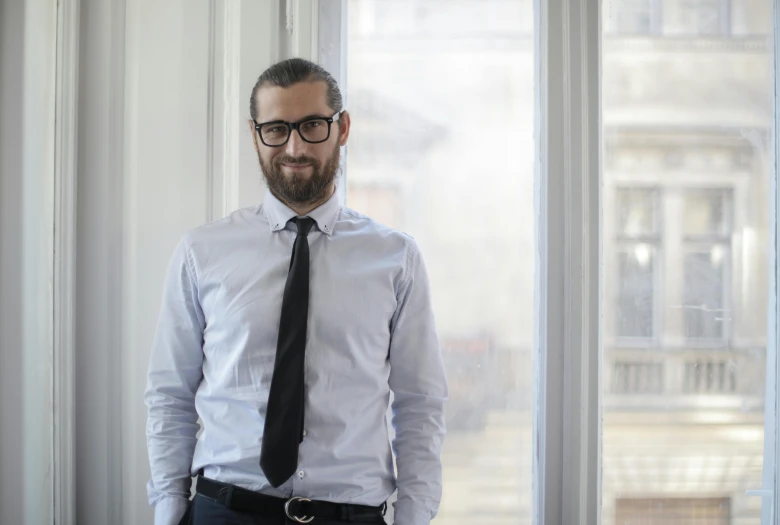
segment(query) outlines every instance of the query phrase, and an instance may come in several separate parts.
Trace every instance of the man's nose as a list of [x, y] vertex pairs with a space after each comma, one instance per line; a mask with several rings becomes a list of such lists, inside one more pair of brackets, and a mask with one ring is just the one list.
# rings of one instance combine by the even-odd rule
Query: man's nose
[[285, 152], [291, 156], [296, 157], [303, 153], [306, 147], [306, 142], [301, 138], [298, 129], [292, 130], [288, 141], [285, 146]]

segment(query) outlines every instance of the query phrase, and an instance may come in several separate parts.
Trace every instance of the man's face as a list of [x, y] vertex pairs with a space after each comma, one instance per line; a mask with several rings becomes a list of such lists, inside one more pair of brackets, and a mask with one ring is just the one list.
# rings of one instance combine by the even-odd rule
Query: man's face
[[[334, 122], [331, 126], [330, 136], [327, 141], [316, 144], [305, 142], [297, 131], [293, 130], [286, 145], [278, 147], [270, 147], [263, 144], [254, 128], [254, 123], [250, 121], [259, 161], [270, 191], [278, 198], [290, 206], [318, 204], [331, 196], [339, 165], [340, 147], [346, 144], [349, 132], [349, 116], [344, 112], [338, 123]], [[258, 91], [255, 102], [258, 113], [257, 121], [260, 125], [265, 122], [280, 120], [293, 123], [309, 117], [332, 117], [335, 111], [327, 105], [327, 83], [318, 81], [297, 83], [286, 88], [267, 86]]]

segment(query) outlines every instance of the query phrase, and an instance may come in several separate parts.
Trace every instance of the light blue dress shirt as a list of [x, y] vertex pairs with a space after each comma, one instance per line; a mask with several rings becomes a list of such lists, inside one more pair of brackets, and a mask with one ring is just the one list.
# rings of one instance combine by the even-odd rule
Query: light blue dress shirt
[[[428, 277], [415, 240], [340, 205], [337, 195], [307, 215], [317, 222], [308, 237], [310, 248], [310, 300], [305, 366], [306, 401], [304, 439], [300, 446], [298, 472], [277, 490], [268, 483], [259, 465], [267, 402], [274, 364], [282, 298], [296, 231], [288, 221], [297, 215], [268, 192], [262, 206], [242, 209], [221, 220], [188, 232], [177, 246], [167, 273], [159, 322], [151, 355], [145, 400], [148, 407], [147, 438], [152, 476], [148, 486], [149, 501], [155, 508], [155, 525], [175, 525], [185, 511], [193, 474], [203, 467], [207, 477], [270, 495], [379, 506], [397, 489], [396, 525], [427, 525], [437, 513], [442, 490], [440, 453], [445, 432], [443, 413], [447, 388], [432, 310]], [[391, 389], [393, 393], [392, 416], [395, 437], [391, 447], [387, 418]], [[392, 451], [396, 453], [397, 477], [394, 468]], [[198, 416], [204, 428], [199, 436]]]

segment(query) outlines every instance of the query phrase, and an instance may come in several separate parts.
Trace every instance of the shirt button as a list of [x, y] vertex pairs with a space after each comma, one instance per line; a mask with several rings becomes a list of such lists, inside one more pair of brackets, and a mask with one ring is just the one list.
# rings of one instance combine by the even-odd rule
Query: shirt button
[[301, 479], [303, 479], [305, 475], [304, 471], [302, 470], [298, 472], [298, 477]]

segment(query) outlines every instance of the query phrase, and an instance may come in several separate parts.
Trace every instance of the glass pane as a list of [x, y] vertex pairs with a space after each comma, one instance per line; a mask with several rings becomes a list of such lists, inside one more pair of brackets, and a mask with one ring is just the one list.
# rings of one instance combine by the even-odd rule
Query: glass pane
[[726, 251], [723, 245], [713, 245], [709, 252], [689, 253], [685, 255], [685, 276], [684, 287], [685, 325], [686, 337], [692, 339], [702, 338], [707, 339], [721, 339], [725, 334], [725, 322], [729, 313], [724, 309], [725, 279], [725, 265]]
[[[771, 20], [773, 6], [771, 0], [665, 0], [657, 3], [662, 36], [643, 38], [606, 32], [603, 36], [603, 257], [603, 407], [602, 524], [760, 524], [761, 498], [746, 495], [745, 490], [762, 487], [769, 271], [773, 77]], [[605, 28], [617, 22], [609, 2], [604, 4]]]
[[727, 4], [728, 0], [687, 0], [682, 3], [682, 29], [688, 29], [688, 33], [704, 36], [716, 36], [720, 35], [723, 29], [723, 17], [725, 13], [724, 9]]
[[630, 236], [637, 236], [643, 234], [652, 234], [657, 232], [657, 208], [658, 192], [652, 189], [628, 189], [624, 188], [618, 190], [618, 202], [619, 220], [618, 227], [623, 235]]
[[731, 525], [730, 516], [730, 500], [726, 498], [677, 499], [673, 498], [663, 499], [646, 498], [648, 499], [618, 499], [616, 510], [617, 522], [621, 524], [640, 525], [652, 525], [656, 524], [671, 525]]
[[649, 34], [653, 28], [653, 16], [654, 0], [616, 0], [605, 5], [608, 9], [612, 9], [614, 24], [611, 29], [615, 32], [629, 34]]
[[447, 416], [448, 433], [443, 447], [443, 498], [436, 525], [531, 524], [532, 436], [531, 428], [534, 262], [534, 57], [532, 0], [352, 0], [349, 4], [347, 103], [353, 122], [347, 161], [347, 205], [414, 236], [421, 249], [429, 272], [436, 317], [450, 388]]
[[684, 223], [685, 233], [689, 235], [716, 234], [728, 234], [726, 192], [717, 190], [712, 191], [696, 190], [687, 190], [685, 197], [685, 212]]
[[653, 336], [654, 309], [654, 271], [655, 253], [652, 246], [645, 244], [636, 244], [630, 251], [618, 253], [618, 283], [619, 295], [617, 307], [618, 321], [617, 333], [619, 337], [630, 337], [649, 338]]

